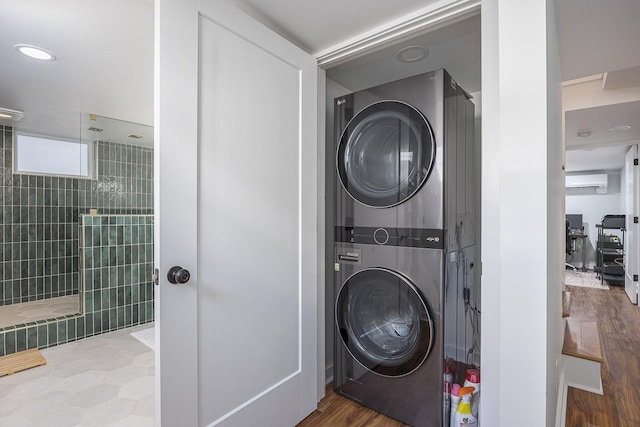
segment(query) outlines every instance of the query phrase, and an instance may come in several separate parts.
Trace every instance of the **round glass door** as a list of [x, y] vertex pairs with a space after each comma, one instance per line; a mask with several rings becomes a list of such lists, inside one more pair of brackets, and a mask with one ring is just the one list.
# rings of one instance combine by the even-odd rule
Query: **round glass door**
[[393, 377], [407, 375], [417, 369], [426, 359], [433, 345], [434, 333], [434, 326], [425, 302], [413, 284], [399, 274], [383, 268], [370, 268], [356, 273], [345, 282], [339, 292], [336, 303], [336, 324], [343, 343], [354, 358], [366, 368], [380, 375]]
[[368, 106], [355, 115], [348, 124], [341, 136], [337, 154], [337, 171], [343, 187], [354, 199], [368, 206], [381, 208], [394, 206], [403, 202], [413, 196], [425, 182], [431, 170], [435, 156], [435, 142], [432, 131], [426, 119], [418, 110], [407, 104], [396, 101], [383, 101]]

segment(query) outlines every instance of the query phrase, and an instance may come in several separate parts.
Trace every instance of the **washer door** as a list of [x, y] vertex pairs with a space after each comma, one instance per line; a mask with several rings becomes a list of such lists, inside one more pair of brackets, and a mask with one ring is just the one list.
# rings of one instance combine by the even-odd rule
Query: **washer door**
[[435, 156], [435, 142], [432, 131], [426, 119], [418, 110], [407, 104], [396, 101], [383, 101], [368, 106], [355, 115], [348, 124], [342, 134], [337, 153], [337, 171], [343, 187], [357, 201], [365, 205], [378, 208], [390, 207], [401, 203], [413, 196], [425, 182], [432, 168]]
[[403, 276], [391, 270], [380, 268], [370, 268], [354, 274], [343, 284], [336, 301], [336, 323], [343, 343], [354, 358], [367, 369], [382, 376], [396, 377], [409, 374], [418, 368], [426, 359], [432, 347], [434, 338], [434, 326], [425, 302], [415, 287]]

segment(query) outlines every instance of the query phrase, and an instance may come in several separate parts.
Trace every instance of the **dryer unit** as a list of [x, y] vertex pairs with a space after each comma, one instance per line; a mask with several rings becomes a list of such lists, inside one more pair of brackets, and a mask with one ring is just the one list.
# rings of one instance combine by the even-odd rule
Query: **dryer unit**
[[446, 240], [443, 247], [439, 240], [431, 247], [455, 250], [474, 244], [475, 225], [474, 172], [474, 104], [445, 70], [438, 70], [335, 98], [335, 109], [337, 188], [335, 222], [339, 233], [353, 234], [354, 242], [375, 243], [388, 238], [383, 230], [373, 239], [370, 228], [398, 229], [398, 234], [388, 236], [391, 242], [395, 239], [415, 239], [422, 236], [409, 235], [407, 230], [430, 230], [423, 233], [436, 233], [425, 237], [440, 238], [439, 232]]
[[443, 377], [446, 357], [463, 363], [472, 344], [464, 314], [472, 290], [475, 243], [474, 215], [474, 106], [465, 93], [443, 69], [336, 98], [337, 174], [335, 249], [335, 299], [336, 333], [334, 383], [336, 392], [408, 424], [423, 427], [441, 427], [448, 423], [448, 414], [443, 411]]

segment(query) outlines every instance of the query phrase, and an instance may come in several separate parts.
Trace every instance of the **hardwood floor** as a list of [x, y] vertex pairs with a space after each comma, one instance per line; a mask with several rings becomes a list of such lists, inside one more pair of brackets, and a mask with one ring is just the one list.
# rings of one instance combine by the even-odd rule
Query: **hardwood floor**
[[603, 290], [580, 287], [568, 287], [571, 292], [571, 318], [597, 321], [602, 343], [604, 360], [601, 371], [604, 392], [602, 396], [569, 387], [567, 402], [566, 427], [640, 427], [640, 307], [631, 304], [623, 288], [612, 286], [610, 290]]
[[318, 403], [318, 409], [301, 422], [298, 427], [402, 427], [406, 425], [402, 423], [378, 413], [359, 404], [334, 393], [331, 383], [326, 389], [326, 396]]

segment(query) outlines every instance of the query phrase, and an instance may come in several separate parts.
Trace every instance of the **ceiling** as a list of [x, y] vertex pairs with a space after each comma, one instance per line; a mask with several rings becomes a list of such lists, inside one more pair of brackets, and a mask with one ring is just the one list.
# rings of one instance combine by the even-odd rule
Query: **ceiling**
[[[352, 91], [358, 90], [441, 68], [445, 68], [457, 82], [461, 86], [469, 93], [481, 91], [480, 15], [477, 15], [435, 31], [424, 34], [378, 50], [368, 55], [360, 57], [327, 70], [327, 77]], [[416, 46], [420, 46], [428, 50], [428, 56], [420, 61], [412, 62], [402, 62], [397, 59], [398, 51]]]
[[616, 145], [611, 147], [602, 147], [597, 149], [591, 148], [576, 150], [570, 150], [566, 152], [566, 168], [567, 172], [588, 172], [614, 170], [623, 168], [625, 155], [628, 150], [627, 145]]
[[[16, 126], [36, 133], [45, 132], [51, 136], [78, 136], [81, 118], [88, 113], [148, 125], [153, 125], [153, 0], [0, 0], [0, 107], [24, 111], [25, 116]], [[621, 88], [640, 84], [640, 28], [640, 0], [617, 0], [613, 2], [598, 0], [556, 0], [558, 34], [563, 81], [608, 72], [607, 86]], [[480, 92], [480, 22], [477, 16], [371, 53], [328, 70], [331, 79], [353, 90], [439, 68], [446, 68], [467, 92]], [[248, 13], [312, 54], [326, 51], [346, 40], [354, 39], [373, 28], [443, 1], [439, 0], [405, 0], [398, 2], [383, 0], [326, 0], [322, 2], [307, 0], [228, 0], [237, 4]], [[566, 128], [573, 130], [589, 124], [594, 138], [607, 136], [597, 144], [620, 144], [623, 133], [607, 134], [606, 129], [619, 124], [619, 118], [627, 114], [634, 133], [640, 125], [634, 105], [610, 106], [600, 111], [577, 111], [567, 114]], [[57, 57], [56, 62], [39, 62], [22, 56], [13, 49], [17, 43], [31, 44], [51, 50]], [[412, 45], [422, 45], [430, 52], [426, 59], [411, 63], [399, 62], [396, 58], [398, 49]], [[575, 135], [567, 133], [568, 148], [583, 148], [572, 142]], [[604, 156], [595, 149], [593, 156]]]
[[[80, 125], [84, 115], [90, 113], [147, 125], [153, 125], [153, 66], [154, 6], [152, 0], [58, 0], [51, 2], [44, 0], [0, 0], [0, 107], [23, 111], [25, 116], [15, 127], [28, 132], [73, 139], [80, 139]], [[42, 47], [58, 57], [55, 62], [41, 62], [19, 54], [14, 48], [14, 44], [27, 44]]]
[[[635, 101], [569, 111], [565, 115], [566, 122], [565, 127], [567, 149], [581, 148], [597, 148], [618, 145], [623, 145], [627, 146], [632, 143], [638, 143], [640, 139], [640, 101]], [[632, 126], [625, 130], [626, 126]]]

